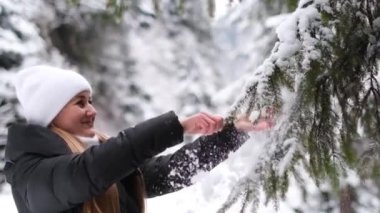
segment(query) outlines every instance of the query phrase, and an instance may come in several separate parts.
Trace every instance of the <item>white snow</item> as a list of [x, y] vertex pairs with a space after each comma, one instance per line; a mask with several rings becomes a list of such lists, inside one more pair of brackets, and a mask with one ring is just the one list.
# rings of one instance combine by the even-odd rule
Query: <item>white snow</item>
[[9, 185], [4, 185], [0, 194], [0, 208], [2, 212], [7, 213], [17, 213], [17, 210], [11, 194], [11, 190]]
[[[128, 25], [135, 30], [129, 33], [127, 42], [131, 42], [131, 57], [135, 59], [135, 69], [145, 71], [126, 78], [135, 78], [138, 85], [144, 86], [145, 91], [152, 96], [151, 107], [146, 105], [142, 106], [144, 113], [150, 116], [163, 109], [180, 109], [183, 116], [204, 106], [183, 105], [176, 99], [185, 98], [191, 93], [198, 97], [212, 94], [212, 102], [218, 106], [217, 110], [224, 113], [232, 106], [231, 101], [242, 95], [243, 86], [260, 81], [258, 92], [263, 94], [265, 83], [265, 77], [274, 70], [272, 62], [276, 60], [278, 66], [287, 66], [292, 62], [281, 59], [292, 57], [298, 50], [307, 52], [302, 63], [303, 68], [307, 68], [311, 60], [319, 58], [321, 53], [314, 49], [316, 40], [303, 33], [302, 43], [297, 37], [297, 29], [305, 32], [309, 30], [310, 24], [313, 20], [318, 18], [318, 12], [311, 6], [290, 14], [277, 15], [264, 20], [259, 19], [257, 13], [266, 17], [263, 7], [258, 0], [247, 0], [238, 5], [237, 0], [232, 1], [226, 0], [216, 0], [216, 15], [211, 33], [216, 44], [209, 49], [218, 48], [220, 57], [214, 67], [204, 55], [210, 54], [207, 47], [201, 50], [198, 39], [185, 27], [176, 38], [165, 37], [171, 25], [162, 25], [145, 20], [150, 26], [150, 32], [138, 31], [138, 22]], [[250, 134], [251, 138], [225, 161], [210, 172], [201, 172], [193, 178], [194, 185], [177, 192], [147, 200], [147, 213], [171, 212], [176, 213], [203, 213], [216, 212], [227, 199], [232, 189], [242, 177], [250, 177], [259, 162], [269, 157], [278, 141], [273, 141], [271, 131], [283, 131], [288, 127], [284, 123], [295, 100], [294, 93], [284, 90], [282, 96], [284, 100], [283, 115], [273, 130]], [[29, 57], [23, 66], [45, 60], [50, 61], [58, 66], [67, 63], [56, 49], [45, 52], [45, 45], [36, 26], [15, 15], [11, 20], [29, 38], [22, 42], [11, 30], [0, 28], [0, 46]], [[320, 204], [319, 190], [303, 170], [299, 168], [301, 174], [304, 178], [305, 184], [290, 178], [290, 185], [285, 201], [281, 201], [278, 211], [282, 213], [294, 212], [294, 207], [306, 212], [316, 212]], [[285, 171], [297, 147], [297, 141], [293, 138], [280, 138], [282, 143], [289, 146], [289, 150], [277, 168], [281, 174]], [[9, 185], [6, 185], [0, 195], [0, 211], [8, 213], [17, 212], [11, 196]], [[367, 205], [360, 208], [361, 212], [368, 212], [368, 205], [374, 210], [380, 210], [380, 203], [366, 190], [362, 190], [359, 199]], [[4, 96], [13, 96], [12, 91], [4, 86], [11, 81], [12, 75], [9, 71], [0, 72], [0, 94]], [[10, 3], [6, 0], [0, 0], [0, 4], [17, 13], [25, 12], [28, 16], [36, 12], [37, 7], [29, 3], [34, 12]], [[261, 191], [258, 213], [276, 213], [273, 203], [264, 204], [264, 195]], [[85, 10], [103, 10], [105, 1], [88, 1]], [[51, 8], [46, 8], [45, 12], [33, 17], [45, 17], [47, 26], [53, 20], [55, 15]], [[110, 55], [119, 57], [122, 48], [116, 44], [105, 51]], [[264, 61], [275, 40], [275, 31], [278, 36], [277, 50], [271, 57]], [[138, 101], [132, 97], [125, 97], [125, 93], [119, 92], [116, 96], [121, 99], [120, 103]], [[353, 173], [343, 183], [354, 185], [361, 184]], [[333, 37], [332, 29], [322, 28], [321, 32], [327, 40]], [[311, 198], [304, 202], [301, 184], [309, 194]], [[152, 5], [150, 1], [142, 6], [145, 11], [152, 12]], [[239, 211], [239, 202], [228, 211], [232, 213]], [[116, 85], [123, 85], [124, 78], [113, 79]], [[111, 68], [122, 69], [124, 65], [119, 61]], [[379, 28], [380, 22], [378, 17], [373, 24]], [[229, 82], [224, 89], [217, 83]], [[217, 73], [223, 73], [224, 78], [218, 78]], [[35, 5], [44, 5], [40, 0]], [[296, 75], [296, 81], [301, 81], [300, 77]], [[178, 146], [166, 151], [174, 151]], [[326, 0], [314, 1], [317, 2], [326, 2]], [[61, 2], [64, 8], [65, 3]]]
[[[210, 172], [206, 173], [201, 173], [193, 179], [197, 181], [194, 185], [174, 193], [162, 196], [148, 200], [148, 212], [157, 213], [164, 208], [166, 212], [179, 213], [177, 212], [200, 213], [216, 212], [226, 200], [231, 188], [238, 182], [240, 178], [246, 176], [255, 165], [268, 138], [268, 132], [259, 133], [251, 134], [251, 139], [244, 144], [239, 150], [234, 153], [231, 153], [228, 159]], [[261, 204], [258, 212], [264, 213], [276, 212], [270, 202], [268, 206]], [[294, 203], [300, 203], [301, 197], [297, 195], [296, 189], [290, 192]], [[292, 212], [287, 203], [281, 203], [281, 212]], [[238, 211], [238, 205], [228, 211], [232, 213]]]

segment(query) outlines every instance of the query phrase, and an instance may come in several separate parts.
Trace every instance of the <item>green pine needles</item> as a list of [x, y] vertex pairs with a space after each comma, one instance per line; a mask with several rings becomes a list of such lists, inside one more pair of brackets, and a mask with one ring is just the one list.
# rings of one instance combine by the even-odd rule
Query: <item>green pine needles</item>
[[300, 178], [299, 171], [304, 169], [313, 179], [317, 185], [327, 180], [336, 192], [339, 188], [340, 178], [345, 176], [348, 168], [355, 170], [364, 178], [380, 178], [380, 93], [378, 80], [380, 40], [380, 3], [375, 0], [315, 0], [305, 1], [301, 0], [297, 9], [278, 29], [279, 39], [270, 56], [254, 73], [245, 92], [235, 103], [226, 121], [232, 122], [237, 115], [243, 113], [249, 114], [254, 111], [262, 111], [269, 107], [275, 109], [278, 119], [277, 123], [271, 134], [271, 140], [266, 146], [259, 162], [251, 172], [251, 174], [236, 185], [226, 203], [218, 212], [225, 212], [235, 203], [242, 201], [241, 213], [250, 208], [254, 212], [258, 204], [261, 188], [265, 193], [267, 200], [273, 200], [278, 204], [278, 199], [284, 197], [289, 183], [289, 177]]

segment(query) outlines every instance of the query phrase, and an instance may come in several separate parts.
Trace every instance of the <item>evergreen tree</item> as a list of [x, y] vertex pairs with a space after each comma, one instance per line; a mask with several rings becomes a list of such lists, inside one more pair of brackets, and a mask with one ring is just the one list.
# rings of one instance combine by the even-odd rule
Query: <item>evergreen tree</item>
[[[24, 63], [28, 63], [31, 61], [36, 60], [36, 56], [40, 51], [42, 47], [40, 38], [35, 31], [35, 26], [24, 19], [20, 11], [9, 3], [4, 1], [0, 2], [0, 28], [1, 32], [0, 41], [1, 45], [0, 46], [0, 192], [5, 179], [3, 175], [5, 147], [7, 135], [7, 126], [14, 122], [23, 120], [18, 107], [12, 82], [14, 74], [11, 70], [15, 69]], [[28, 59], [24, 58], [28, 55]]]
[[[379, 98], [378, 72], [380, 27], [379, 4], [374, 0], [301, 0], [298, 5], [296, 0], [245, 0], [240, 3], [247, 5], [248, 29], [252, 28], [254, 20], [278, 14], [295, 10], [278, 29], [278, 41], [268, 57], [259, 68], [249, 64], [243, 68], [254, 73], [245, 90], [233, 106], [227, 118], [227, 122], [233, 122], [237, 115], [243, 113], [253, 117], [274, 111], [277, 118], [276, 127], [271, 133], [271, 142], [266, 145], [259, 162], [246, 177], [238, 183], [220, 212], [226, 211], [235, 203], [242, 201], [242, 211], [257, 208], [259, 191], [263, 188], [268, 199], [277, 202], [279, 198], [284, 197], [291, 177], [302, 183], [305, 170], [319, 186], [327, 182], [335, 189], [335, 193], [321, 190], [320, 196], [331, 204], [321, 207], [325, 211], [331, 211], [333, 205], [328, 200], [341, 200], [341, 209], [352, 209], [352, 202], [363, 202], [354, 195], [373, 191], [364, 184], [356, 188], [350, 186], [339, 188], [339, 181], [352, 169], [363, 178], [371, 179], [374, 186], [379, 186], [380, 167], [379, 118], [378, 106]], [[141, 88], [150, 87], [140, 80], [145, 77], [137, 70], [154, 75], [156, 69], [163, 73], [156, 79], [187, 80], [177, 94], [180, 101], [176, 110], [190, 112], [215, 107], [210, 100], [213, 93], [229, 82], [214, 77], [225, 74], [217, 74], [218, 66], [213, 63], [218, 55], [213, 41], [214, 37], [210, 31], [210, 21], [214, 11], [214, 1], [150, 0], [153, 10], [146, 10], [138, 0], [107, 1], [97, 9], [89, 5], [91, 1], [70, 0], [66, 1], [40, 0], [32, 4], [42, 4], [47, 11], [34, 19], [41, 35], [28, 34], [36, 29], [24, 32], [11, 22], [10, 15], [19, 15], [18, 11], [6, 12], [10, 10], [6, 3], [1, 3], [0, 28], [13, 38], [7, 41], [26, 45], [30, 42], [37, 43], [32, 52], [24, 52], [17, 49], [8, 50], [4, 45], [0, 49], [0, 109], [0, 159], [3, 155], [2, 148], [5, 143], [6, 124], [18, 119], [17, 105], [10, 83], [13, 69], [36, 62], [35, 54], [41, 57], [36, 61], [49, 61], [54, 58], [56, 66], [67, 65], [67, 61], [83, 70], [85, 75], [93, 81], [99, 95], [96, 99], [113, 113], [133, 122], [140, 120], [161, 108], [154, 104], [155, 93]], [[135, 60], [134, 50], [139, 48], [130, 43], [132, 37], [154, 46], [160, 42], [168, 44], [165, 48], [151, 51], [160, 55], [148, 62]], [[252, 7], [261, 8], [256, 14]], [[147, 109], [145, 102], [154, 107]], [[42, 44], [40, 35], [47, 42]], [[196, 106], [187, 111], [188, 105]], [[252, 42], [247, 35], [247, 43]], [[65, 58], [57, 53], [57, 48]]]
[[[79, 66], [84, 72], [95, 84], [99, 101], [106, 111], [115, 118], [121, 118], [131, 123], [137, 122], [163, 111], [163, 106], [156, 104], [157, 100], [166, 99], [172, 103], [171, 107], [175, 110], [186, 114], [206, 108], [212, 108], [210, 95], [224, 84], [214, 77], [219, 75], [213, 64], [213, 57], [217, 55], [211, 37], [208, 11], [209, 3], [202, 1], [195, 1], [191, 2], [175, 0], [155, 1], [107, 1], [107, 11], [93, 11], [92, 14], [80, 8], [86, 7], [87, 1], [71, 1], [76, 7], [69, 5], [57, 7], [58, 18], [62, 19], [62, 24], [55, 28], [50, 35], [54, 45], [74, 63]], [[155, 88], [164, 83], [168, 88], [165, 93], [155, 90]], [[184, 84], [179, 88], [173, 88], [174, 84], [167, 83], [180, 81]], [[72, 16], [74, 9], [81, 11], [76, 16]], [[141, 51], [149, 51], [149, 54], [142, 55]], [[104, 17], [111, 17], [111, 19], [104, 19]], [[143, 107], [141, 102], [146, 103]], [[151, 2], [151, 7], [147, 6]], [[153, 82], [148, 81], [153, 78]]]
[[[279, 40], [273, 49], [271, 54], [259, 68], [255, 70], [244, 94], [237, 101], [231, 111], [227, 121], [232, 122], [238, 113], [252, 114], [254, 112], [265, 112], [273, 109], [278, 117], [276, 127], [271, 134], [271, 142], [267, 144], [261, 159], [248, 176], [237, 185], [220, 212], [224, 212], [239, 200], [243, 201], [242, 212], [249, 208], [254, 210], [257, 206], [260, 187], [265, 191], [267, 200], [273, 199], [277, 203], [279, 198], [283, 198], [287, 190], [290, 177], [299, 178], [301, 170], [305, 169], [317, 185], [326, 181], [338, 192], [340, 178], [345, 176], [348, 169], [358, 170], [365, 167], [366, 178], [379, 179], [379, 120], [379, 94], [378, 73], [380, 25], [379, 4], [376, 0], [344, 0], [330, 1], [314, 0], [304, 1], [300, 0], [297, 10], [277, 29]], [[370, 147], [359, 156], [354, 144], [362, 144], [365, 139], [370, 139]]]

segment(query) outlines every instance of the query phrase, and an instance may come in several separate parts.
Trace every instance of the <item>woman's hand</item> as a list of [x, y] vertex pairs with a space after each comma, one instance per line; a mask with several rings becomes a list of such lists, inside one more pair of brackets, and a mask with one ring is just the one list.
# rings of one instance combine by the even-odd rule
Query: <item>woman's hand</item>
[[274, 125], [274, 110], [271, 108], [267, 108], [265, 113], [253, 122], [251, 121], [246, 117], [242, 117], [237, 119], [234, 123], [235, 126], [238, 130], [247, 132], [254, 131], [260, 131], [267, 130], [273, 127]]
[[254, 122], [250, 121], [248, 118], [244, 117], [237, 120], [234, 123], [235, 126], [238, 130], [247, 132], [254, 131], [261, 131], [269, 129], [273, 127], [274, 125], [274, 123], [272, 118], [260, 118], [258, 119]]
[[194, 134], [209, 135], [219, 131], [223, 128], [223, 117], [216, 115], [209, 114], [209, 113], [202, 112], [180, 120], [180, 122], [183, 128], [184, 132], [184, 134], [188, 134], [192, 135]]

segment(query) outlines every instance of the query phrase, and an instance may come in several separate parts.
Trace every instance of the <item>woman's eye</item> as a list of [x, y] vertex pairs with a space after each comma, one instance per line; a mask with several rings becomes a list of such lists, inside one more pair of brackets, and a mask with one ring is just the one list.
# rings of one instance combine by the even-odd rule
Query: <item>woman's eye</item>
[[94, 101], [90, 100], [87, 102], [92, 105], [94, 103], [92, 102]]
[[80, 102], [79, 100], [76, 104], [80, 107], [84, 107], [85, 105], [85, 103], [82, 99]]

